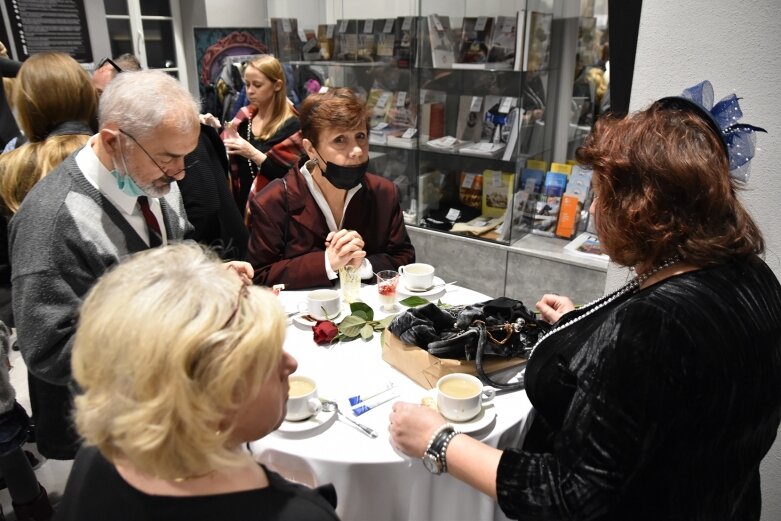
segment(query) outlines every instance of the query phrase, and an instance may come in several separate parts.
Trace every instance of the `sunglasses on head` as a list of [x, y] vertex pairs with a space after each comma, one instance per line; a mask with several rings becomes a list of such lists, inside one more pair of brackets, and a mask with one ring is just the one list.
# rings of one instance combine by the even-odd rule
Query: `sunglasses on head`
[[99, 63], [97, 69], [103, 68], [102, 67], [106, 64], [110, 64], [116, 72], [118, 74], [124, 72], [122, 68], [115, 63], [112, 59], [108, 58], [103, 58]]

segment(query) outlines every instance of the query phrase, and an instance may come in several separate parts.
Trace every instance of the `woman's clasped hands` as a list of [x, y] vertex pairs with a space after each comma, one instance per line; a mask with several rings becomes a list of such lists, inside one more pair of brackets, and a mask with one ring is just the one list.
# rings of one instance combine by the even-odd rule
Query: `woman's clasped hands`
[[332, 269], [336, 271], [349, 264], [355, 268], [360, 268], [367, 253], [363, 249], [364, 245], [364, 241], [358, 231], [342, 229], [337, 231], [328, 233], [325, 243], [328, 261]]

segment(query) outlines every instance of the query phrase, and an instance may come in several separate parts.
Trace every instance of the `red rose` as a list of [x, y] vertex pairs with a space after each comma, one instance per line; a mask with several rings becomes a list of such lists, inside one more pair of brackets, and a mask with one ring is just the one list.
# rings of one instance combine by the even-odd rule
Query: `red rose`
[[328, 344], [338, 335], [338, 328], [333, 322], [325, 320], [327, 321], [319, 321], [312, 327], [314, 342], [319, 345]]

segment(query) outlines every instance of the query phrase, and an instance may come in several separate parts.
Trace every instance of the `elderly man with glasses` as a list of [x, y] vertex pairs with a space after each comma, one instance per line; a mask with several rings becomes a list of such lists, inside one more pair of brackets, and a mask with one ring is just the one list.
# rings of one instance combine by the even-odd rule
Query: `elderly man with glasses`
[[[82, 149], [76, 151], [31, 190], [10, 223], [10, 247], [12, 262], [13, 305], [20, 348], [28, 365], [31, 400], [39, 448], [46, 457], [71, 460], [79, 446], [71, 423], [70, 355], [79, 307], [86, 293], [104, 272], [130, 254], [182, 239], [191, 231], [176, 181], [184, 178], [185, 156], [195, 149], [200, 131], [198, 104], [177, 80], [159, 70], [120, 73], [109, 85], [101, 96], [99, 110], [99, 130]], [[238, 270], [251, 277], [251, 267], [238, 262]]]
[[140, 62], [133, 54], [125, 53], [114, 59], [105, 58], [100, 61], [93, 74], [92, 79], [93, 84], [99, 96], [118, 73], [138, 71], [142, 69]]

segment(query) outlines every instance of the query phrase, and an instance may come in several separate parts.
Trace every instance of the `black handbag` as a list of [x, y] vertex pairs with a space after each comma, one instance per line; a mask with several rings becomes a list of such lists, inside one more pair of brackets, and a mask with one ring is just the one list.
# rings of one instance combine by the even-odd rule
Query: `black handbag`
[[441, 308], [432, 303], [405, 311], [395, 318], [387, 328], [403, 342], [416, 345], [441, 358], [474, 360], [479, 377], [486, 384], [501, 390], [515, 390], [523, 388], [523, 381], [511, 384], [494, 381], [484, 370], [483, 363], [485, 356], [508, 358], [526, 358], [539, 337], [547, 332], [551, 326], [538, 318], [520, 301], [503, 296], [486, 302], [465, 306], [458, 306]]

